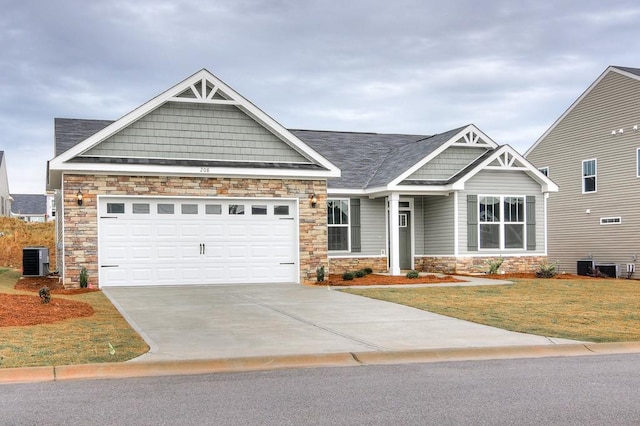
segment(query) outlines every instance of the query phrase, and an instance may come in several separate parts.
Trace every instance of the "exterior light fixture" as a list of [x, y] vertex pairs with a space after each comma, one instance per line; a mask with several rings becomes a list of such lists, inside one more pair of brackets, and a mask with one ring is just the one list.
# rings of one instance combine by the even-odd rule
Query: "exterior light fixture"
[[77, 200], [77, 204], [78, 206], [82, 206], [83, 204], [83, 195], [79, 189], [78, 192], [76, 196]]
[[314, 209], [317, 205], [317, 203], [318, 201], [315, 193], [311, 195], [309, 199], [311, 205]]

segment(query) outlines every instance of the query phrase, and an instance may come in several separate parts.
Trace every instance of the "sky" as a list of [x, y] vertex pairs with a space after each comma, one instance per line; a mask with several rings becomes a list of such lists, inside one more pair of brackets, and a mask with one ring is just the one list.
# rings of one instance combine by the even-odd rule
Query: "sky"
[[523, 154], [609, 65], [640, 67], [640, 2], [632, 1], [403, 0], [0, 0], [0, 150], [4, 150], [11, 193], [44, 193], [46, 189], [46, 162], [53, 157], [53, 124], [56, 117], [102, 119], [119, 118], [204, 67], [287, 128], [431, 135], [473, 123], [498, 144], [508, 144]]

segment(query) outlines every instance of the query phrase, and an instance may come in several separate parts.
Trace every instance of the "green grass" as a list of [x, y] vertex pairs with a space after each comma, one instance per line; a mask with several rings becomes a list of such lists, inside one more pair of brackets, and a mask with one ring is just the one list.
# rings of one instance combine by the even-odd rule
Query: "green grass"
[[399, 288], [347, 289], [342, 291], [350, 293], [401, 304], [453, 317], [509, 330], [546, 336], [596, 342], [640, 341], [640, 281], [585, 278], [573, 280], [563, 279], [515, 279], [515, 285], [464, 287], [424, 287], [412, 289]]
[[[51, 298], [64, 298], [88, 303], [94, 308], [94, 314], [89, 317], [67, 320], [43, 325], [16, 327], [0, 327], [0, 368], [61, 365], [126, 361], [148, 352], [148, 347], [141, 337], [132, 329], [101, 291], [72, 295], [63, 295], [53, 294]], [[20, 275], [16, 270], [0, 269], [0, 293], [34, 295], [34, 292], [18, 291], [13, 288]], [[115, 353], [111, 355], [109, 344], [114, 347]]]

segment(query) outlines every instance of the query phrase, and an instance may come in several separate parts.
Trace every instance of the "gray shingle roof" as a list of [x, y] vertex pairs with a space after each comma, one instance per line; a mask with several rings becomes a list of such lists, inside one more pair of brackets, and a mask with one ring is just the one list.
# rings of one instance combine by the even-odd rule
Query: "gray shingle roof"
[[636, 68], [627, 67], [615, 66], [611, 66], [614, 68], [627, 72], [631, 73], [635, 75], [640, 76], [640, 69]]
[[[430, 136], [424, 135], [388, 134], [304, 130], [289, 130], [296, 136], [341, 169], [341, 177], [328, 179], [329, 188], [346, 189], [364, 189], [386, 185], [446, 142], [464, 127], [460, 127], [443, 133]], [[114, 121], [102, 120], [70, 119], [55, 118], [56, 155], [59, 155], [111, 124]], [[130, 161], [126, 159], [114, 159], [121, 162]]]
[[11, 194], [13, 201], [11, 205], [11, 212], [15, 214], [41, 215], [45, 215], [47, 211], [47, 202], [46, 195], [42, 194]]
[[54, 118], [55, 136], [55, 156], [60, 155], [69, 149], [111, 124], [114, 121], [108, 120], [69, 119], [67, 118]]

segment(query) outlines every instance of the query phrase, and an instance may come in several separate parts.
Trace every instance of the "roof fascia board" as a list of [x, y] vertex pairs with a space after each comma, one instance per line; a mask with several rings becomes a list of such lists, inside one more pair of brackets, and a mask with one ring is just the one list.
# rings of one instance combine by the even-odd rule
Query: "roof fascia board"
[[396, 187], [401, 182], [406, 179], [452, 145], [471, 130], [478, 134], [487, 142], [495, 148], [499, 145], [474, 125], [471, 124], [466, 126], [438, 148], [418, 162], [395, 179], [390, 182], [389, 186]]
[[65, 163], [50, 171], [55, 172], [77, 173], [88, 174], [98, 173], [123, 174], [140, 174], [194, 176], [215, 177], [223, 175], [228, 176], [257, 177], [269, 177], [274, 178], [293, 177], [316, 178], [339, 177], [339, 175], [329, 175], [326, 170], [291, 170], [275, 168], [276, 169], [257, 169], [238, 167], [205, 167], [209, 171], [199, 173], [200, 167], [178, 166], [166, 166], [131, 164], [119, 164], [115, 166], [111, 164], [83, 163]]
[[638, 76], [616, 68], [610, 65], [566, 110], [536, 141], [524, 154], [525, 159], [539, 144], [543, 140], [558, 126], [560, 122], [564, 120], [568, 114], [570, 114], [573, 110], [610, 72], [615, 72], [640, 81], [640, 76]]
[[[558, 192], [558, 186], [541, 172], [509, 145], [503, 145], [495, 151], [481, 163], [452, 185], [452, 189], [459, 190], [463, 190], [466, 182], [482, 170], [503, 170], [512, 171], [514, 170], [527, 172], [526, 173], [542, 186], [542, 192]], [[487, 166], [492, 162], [507, 151], [511, 155], [524, 166], [508, 167]]]

